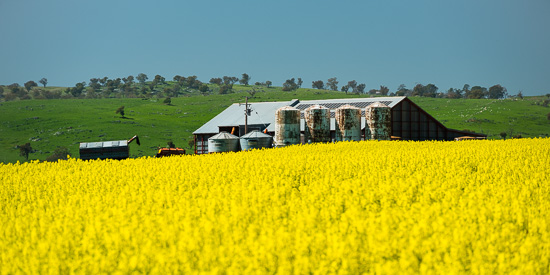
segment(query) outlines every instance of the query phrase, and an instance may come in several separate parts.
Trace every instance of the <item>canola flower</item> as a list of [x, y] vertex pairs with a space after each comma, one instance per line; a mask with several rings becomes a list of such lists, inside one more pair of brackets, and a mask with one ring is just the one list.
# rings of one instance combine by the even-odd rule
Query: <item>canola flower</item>
[[205, 273], [246, 274], [253, 273], [302, 274], [309, 273], [370, 274], [462, 274], [550, 274], [550, 158], [550, 139], [521, 139], [501, 141], [424, 142], [384, 141], [342, 142], [331, 144], [316, 144], [245, 152], [162, 158], [143, 158], [120, 161], [84, 161], [77, 159], [48, 163], [0, 164], [0, 274], [113, 273]]

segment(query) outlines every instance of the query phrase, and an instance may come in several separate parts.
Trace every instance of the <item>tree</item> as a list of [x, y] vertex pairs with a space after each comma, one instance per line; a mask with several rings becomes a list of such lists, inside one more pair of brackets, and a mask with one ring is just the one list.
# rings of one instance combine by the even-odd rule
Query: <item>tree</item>
[[387, 96], [389, 92], [389, 88], [385, 86], [382, 86], [381, 84], [380, 89], [379, 91], [381, 95], [386, 96]]
[[179, 75], [177, 75], [173, 77], [173, 81], [178, 82], [180, 82], [182, 78], [185, 78]]
[[322, 80], [318, 80], [316, 81], [312, 81], [312, 88], [321, 89], [322, 89], [324, 88], [324, 84]]
[[59, 160], [67, 160], [71, 155], [69, 151], [66, 147], [57, 147], [54, 151], [54, 153], [48, 157], [47, 156], [46, 161], [51, 162], [55, 162]]
[[48, 82], [49, 81], [45, 78], [43, 78], [38, 82], [42, 84], [44, 88], [45, 88]]
[[201, 94], [205, 95], [209, 90], [209, 88], [207, 84], [201, 84], [199, 87], [199, 92], [200, 90]]
[[498, 84], [489, 88], [488, 94], [488, 98], [491, 99], [499, 99], [504, 98], [507, 91], [506, 88], [503, 87], [499, 84]]
[[465, 95], [465, 97], [469, 99], [481, 99], [485, 97], [487, 92], [487, 89], [483, 87], [479, 86], [473, 86]]
[[143, 85], [145, 84], [145, 83], [148, 79], [147, 75], [143, 73], [140, 73], [136, 78], [142, 86]]
[[37, 87], [38, 86], [37, 83], [31, 80], [31, 81], [26, 82], [24, 85], [27, 90], [28, 91], [32, 91], [30, 90], [34, 87]]
[[357, 91], [357, 81], [353, 80], [351, 81], [349, 81], [347, 85], [348, 85], [348, 86], [352, 91], [354, 93], [358, 92]]
[[550, 120], [550, 111], [547, 115], [547, 119]]
[[118, 108], [115, 113], [118, 114], [120, 114], [122, 118], [124, 118], [125, 112], [124, 108], [126, 107], [122, 106]]
[[24, 156], [26, 159], [27, 161], [29, 155], [32, 151], [32, 147], [31, 147], [30, 143], [26, 143], [23, 145], [19, 145], [20, 155], [20, 156]]
[[164, 104], [169, 105], [171, 104], [171, 98], [170, 97], [166, 97], [164, 101], [163, 102]]
[[244, 73], [242, 74], [242, 78], [238, 81], [242, 84], [246, 86], [250, 85], [249, 84], [249, 82], [251, 78], [248, 74]]
[[282, 91], [288, 91], [297, 90], [298, 88], [298, 86], [295, 81], [295, 78], [293, 78], [286, 80], [283, 84]]
[[334, 78], [329, 78], [327, 81], [327, 86], [330, 90], [337, 91], [338, 89], [338, 83], [340, 82], [338, 82], [336, 77], [332, 77]]
[[425, 86], [424, 87], [424, 92], [423, 96], [428, 97], [430, 97], [435, 98], [437, 94], [438, 88], [438, 87], [431, 83]]
[[300, 78], [298, 78], [297, 81], [297, 88], [301, 88], [302, 84], [303, 84], [303, 80]]
[[270, 88], [272, 85], [272, 81], [269, 81], [269, 80], [265, 82], [267, 88]]
[[347, 94], [350, 88], [349, 85], [345, 85], [341, 87], [341, 91], [346, 93]]
[[129, 84], [130, 85], [134, 83], [134, 77], [131, 75], [125, 78], [122, 78], [122, 82], [123, 80], [125, 84]]
[[170, 140], [167, 142], [167, 146], [170, 148], [176, 148], [176, 147], [172, 140]]
[[239, 79], [236, 77], [223, 76], [223, 83], [226, 85], [232, 85], [238, 81]]
[[357, 85], [356, 89], [356, 93], [359, 94], [363, 93], [365, 92], [366, 84], [362, 83], [358, 85]]
[[82, 94], [85, 88], [86, 84], [85, 82], [80, 82], [82, 83], [78, 83], [72, 88], [67, 88], [66, 92], [71, 94], [74, 97], [80, 97]]
[[517, 95], [517, 96], [519, 99], [523, 99], [523, 95], [521, 90], [520, 90]]
[[211, 78], [209, 82], [209, 83], [213, 84], [220, 85], [224, 82], [223, 81], [221, 78]]
[[501, 132], [500, 135], [502, 139], [506, 139], [507, 133], [505, 132]]

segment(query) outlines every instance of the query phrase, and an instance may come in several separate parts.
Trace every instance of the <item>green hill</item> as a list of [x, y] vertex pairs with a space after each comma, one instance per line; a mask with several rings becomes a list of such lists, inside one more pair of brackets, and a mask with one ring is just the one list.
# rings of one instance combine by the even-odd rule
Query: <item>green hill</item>
[[[104, 99], [75, 99], [23, 100], [4, 102], [0, 103], [0, 162], [6, 163], [26, 160], [19, 153], [17, 146], [29, 142], [34, 150], [28, 158], [43, 160], [50, 156], [57, 147], [67, 147], [72, 156], [78, 157], [78, 147], [80, 142], [85, 142], [128, 139], [134, 135], [139, 135], [142, 145], [130, 144], [131, 157], [150, 156], [155, 155], [157, 147], [165, 146], [170, 139], [178, 147], [189, 149], [189, 141], [193, 139], [192, 132], [234, 102], [243, 102], [251, 88], [236, 85], [233, 93], [222, 95], [195, 95], [184, 97], [173, 98], [170, 105], [163, 104], [163, 99], [116, 98]], [[492, 138], [500, 138], [499, 133], [505, 131], [509, 136], [519, 134], [525, 137], [549, 136], [550, 132], [550, 122], [547, 118], [550, 109], [540, 105], [544, 97], [534, 97], [521, 100], [508, 99], [504, 100], [442, 99], [413, 97], [411, 99], [446, 126], [450, 128], [461, 130], [466, 129], [487, 134]], [[249, 101], [281, 101], [296, 98], [302, 100], [353, 97], [367, 97], [368, 95], [347, 95], [341, 92], [308, 89], [286, 92], [276, 88], [264, 88]], [[125, 106], [125, 119], [114, 113], [121, 106]]]

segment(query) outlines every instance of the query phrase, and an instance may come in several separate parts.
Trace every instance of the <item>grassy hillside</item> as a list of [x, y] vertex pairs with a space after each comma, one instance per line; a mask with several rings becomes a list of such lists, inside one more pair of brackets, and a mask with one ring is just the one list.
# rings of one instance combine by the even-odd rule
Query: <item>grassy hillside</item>
[[[138, 99], [134, 98], [34, 100], [13, 101], [0, 103], [0, 162], [9, 162], [24, 161], [24, 157], [19, 156], [17, 146], [29, 142], [35, 151], [28, 158], [44, 160], [59, 146], [67, 147], [73, 156], [78, 157], [78, 147], [80, 142], [85, 142], [128, 139], [136, 134], [140, 137], [141, 147], [134, 143], [130, 145], [131, 157], [155, 155], [157, 146], [165, 146], [170, 139], [177, 146], [189, 149], [188, 141], [192, 139], [192, 132], [234, 102], [243, 102], [250, 88], [235, 85], [235, 93], [223, 95], [197, 95], [186, 97], [172, 98], [172, 105], [162, 104], [163, 99]], [[458, 100], [423, 98], [412, 98], [412, 100], [448, 127], [461, 130], [467, 129], [488, 134], [490, 138], [501, 138], [497, 135], [504, 130], [510, 135], [521, 134], [525, 137], [547, 136], [550, 132], [550, 121], [545, 117], [550, 108], [535, 105], [542, 98], [532, 98], [521, 100]], [[251, 101], [278, 101], [296, 98], [301, 100], [360, 97], [356, 95], [348, 95], [338, 92], [303, 89], [291, 92], [283, 92], [278, 88], [264, 88], [262, 92], [258, 92]], [[114, 112], [121, 106], [125, 106], [126, 118], [122, 118]]]

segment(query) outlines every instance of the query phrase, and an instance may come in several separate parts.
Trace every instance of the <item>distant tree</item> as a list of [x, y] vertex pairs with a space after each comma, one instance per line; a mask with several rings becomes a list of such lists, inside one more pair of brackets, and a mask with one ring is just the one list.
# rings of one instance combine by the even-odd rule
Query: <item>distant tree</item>
[[316, 81], [312, 81], [312, 88], [321, 89], [322, 89], [324, 88], [324, 84], [322, 80], [318, 80]]
[[283, 84], [282, 91], [290, 91], [297, 90], [299, 86], [297, 84], [295, 81], [295, 78], [293, 78], [286, 80]]
[[502, 132], [501, 131], [500, 136], [502, 139], [506, 139], [507, 133], [506, 132]]
[[199, 87], [199, 92], [200, 90], [201, 94], [205, 95], [209, 90], [209, 88], [207, 84], [201, 84]]
[[333, 77], [328, 79], [326, 84], [329, 89], [334, 91], [338, 91], [338, 82], [336, 77]]
[[550, 111], [547, 115], [547, 119], [550, 120]]
[[66, 92], [71, 94], [74, 97], [80, 97], [82, 94], [85, 88], [86, 84], [85, 82], [80, 82], [82, 83], [78, 83], [72, 88], [67, 88]]
[[366, 84], [362, 83], [358, 85], [357, 85], [356, 89], [356, 93], [358, 94], [365, 93]]
[[177, 75], [173, 77], [173, 81], [178, 82], [180, 82], [182, 78], [185, 78], [179, 75]]
[[211, 78], [209, 82], [209, 83], [213, 84], [220, 85], [224, 82], [223, 81], [221, 78]]
[[424, 94], [422, 96], [435, 98], [437, 94], [438, 88], [438, 87], [431, 83], [425, 86], [424, 87]]
[[26, 143], [23, 145], [19, 145], [20, 155], [21, 156], [23, 156], [28, 160], [29, 155], [32, 151], [33, 150], [30, 144], [31, 143]]
[[138, 74], [136, 78], [141, 85], [144, 85], [145, 83], [148, 79], [147, 75], [143, 73], [139, 73], [141, 74]]
[[134, 77], [131, 75], [125, 78], [122, 78], [122, 82], [123, 80], [125, 84], [130, 84], [130, 85], [134, 83]]
[[466, 98], [471, 99], [481, 99], [485, 97], [487, 93], [487, 89], [483, 87], [479, 86], [473, 86], [465, 95]]
[[389, 88], [385, 86], [381, 85], [380, 88], [379, 92], [380, 92], [381, 95], [386, 96], [387, 96], [389, 92]]
[[224, 84], [220, 86], [218, 92], [220, 94], [227, 94], [230, 90], [231, 92], [232, 86], [233, 85], [228, 84]]
[[504, 98], [507, 91], [506, 88], [503, 87], [499, 84], [498, 84], [489, 88], [488, 94], [488, 98], [491, 99], [499, 99]]
[[341, 87], [341, 91], [346, 93], [347, 94], [350, 88], [349, 85], [345, 85]]
[[240, 80], [237, 77], [223, 76], [223, 83], [226, 85], [232, 85], [238, 81]]
[[460, 89], [456, 89], [450, 88], [449, 89], [446, 94], [446, 97], [452, 99], [457, 99], [462, 98], [461, 90]]
[[30, 90], [34, 87], [37, 87], [38, 86], [37, 83], [31, 80], [31, 81], [26, 82], [24, 85], [27, 90], [28, 91], [32, 91]]
[[349, 81], [347, 85], [348, 85], [348, 86], [351, 90], [353, 93], [357, 93], [357, 81], [353, 80], [351, 81]]
[[523, 95], [521, 90], [520, 90], [517, 95], [517, 96], [519, 99], [523, 99]]
[[124, 111], [125, 107], [123, 106], [122, 106], [118, 108], [115, 113], [118, 114], [120, 114], [123, 119], [125, 116], [125, 109]]
[[167, 146], [170, 148], [176, 148], [176, 147], [172, 140], [170, 140], [167, 142]]
[[251, 78], [248, 74], [244, 73], [243, 72], [242, 77], [239, 81], [239, 83], [244, 84], [242, 85], [248, 86], [249, 84], [249, 82]]
[[548, 94], [545, 95], [545, 96], [550, 99], [550, 93]]
[[46, 158], [46, 161], [51, 162], [55, 162], [59, 160], [67, 160], [71, 155], [69, 151], [66, 147], [57, 147], [54, 151], [54, 153]]
[[109, 77], [104, 77], [99, 80], [99, 81], [102, 86], [105, 86], [109, 79], [107, 78]]
[[45, 88], [48, 82], [49, 81], [45, 78], [43, 78], [38, 82], [42, 84], [44, 88]]
[[170, 97], [166, 97], [164, 101], [163, 102], [164, 104], [169, 105], [171, 104], [171, 98]]
[[195, 145], [195, 140], [194, 139], [190, 139], [188, 142], [188, 145], [190, 149], [194, 147]]
[[520, 139], [523, 138], [521, 134], [515, 134], [517, 135], [513, 135], [512, 138], [516, 139]]
[[300, 78], [298, 78], [296, 84], [297, 84], [297, 88], [301, 88], [303, 84], [303, 80]]
[[465, 98], [466, 96], [470, 90], [470, 85], [468, 84], [464, 84], [463, 88], [462, 89], [462, 93], [464, 94]]
[[269, 81], [269, 80], [265, 82], [267, 88], [270, 88], [272, 85], [272, 81]]
[[372, 89], [368, 91], [368, 94], [371, 95], [376, 95], [379, 91], [380, 90]]
[[98, 91], [101, 89], [101, 84], [99, 83], [99, 79], [97, 78], [91, 78], [89, 84], [87, 85], [93, 89], [93, 90], [97, 92]]

